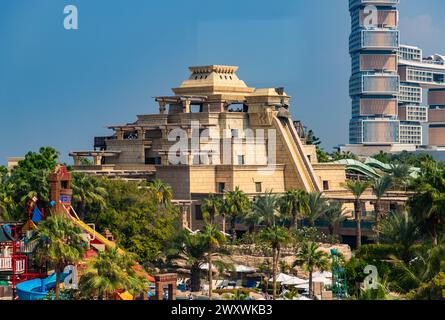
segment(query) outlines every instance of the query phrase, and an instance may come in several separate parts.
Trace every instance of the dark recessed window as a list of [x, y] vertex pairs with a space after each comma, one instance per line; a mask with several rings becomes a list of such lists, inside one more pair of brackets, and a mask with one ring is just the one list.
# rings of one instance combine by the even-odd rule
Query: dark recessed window
[[196, 205], [195, 208], [195, 219], [201, 221], [203, 220], [202, 210], [201, 209], [201, 205]]
[[245, 163], [245, 156], [243, 155], [238, 155], [238, 164], [240, 165], [244, 165]]
[[262, 191], [262, 183], [260, 182], [256, 182], [255, 185], [256, 191], [257, 193], [261, 193]]
[[323, 189], [325, 190], [329, 190], [329, 181], [323, 181]]
[[220, 182], [219, 184], [218, 182], [218, 192], [220, 193], [224, 193], [225, 191], [225, 183]]

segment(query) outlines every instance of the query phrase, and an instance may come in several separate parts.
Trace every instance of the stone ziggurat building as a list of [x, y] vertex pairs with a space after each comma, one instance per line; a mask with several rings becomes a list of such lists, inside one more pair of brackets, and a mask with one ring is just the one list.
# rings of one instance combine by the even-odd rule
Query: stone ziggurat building
[[[350, 206], [354, 198], [340, 186], [346, 179], [345, 165], [335, 164], [318, 164], [315, 146], [306, 145], [299, 135], [290, 116], [289, 107], [290, 98], [282, 88], [253, 89], [249, 87], [235, 74], [239, 67], [211, 65], [190, 68], [191, 76], [178, 88], [173, 89], [174, 96], [155, 97], [159, 107], [159, 114], [139, 115], [134, 123], [109, 127], [115, 133], [108, 137], [95, 137], [94, 151], [79, 151], [70, 153], [75, 162], [74, 170], [88, 174], [141, 180], [158, 178], [171, 185], [176, 203], [183, 208], [184, 224], [188, 229], [199, 229], [202, 225], [200, 203], [209, 193], [222, 194], [238, 187], [252, 198], [265, 192], [282, 193], [292, 188], [324, 192], [327, 197], [342, 200]], [[174, 149], [177, 142], [174, 131], [179, 129], [187, 143], [185, 150]], [[184, 160], [178, 164], [171, 163], [172, 155]], [[403, 197], [392, 197], [391, 201], [406, 201]], [[88, 157], [94, 158], [93, 164], [82, 160]], [[364, 197], [370, 202], [373, 198], [370, 193]], [[254, 139], [248, 132], [254, 132]], [[259, 134], [264, 131], [264, 138]]]

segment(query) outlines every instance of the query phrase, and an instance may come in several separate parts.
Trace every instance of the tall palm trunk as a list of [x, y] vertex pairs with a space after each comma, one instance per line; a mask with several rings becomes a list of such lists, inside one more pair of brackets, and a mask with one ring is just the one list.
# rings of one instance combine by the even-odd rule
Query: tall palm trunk
[[312, 298], [314, 297], [313, 290], [313, 271], [312, 268], [309, 272], [309, 297]]
[[356, 222], [356, 248], [358, 251], [361, 247], [361, 239], [362, 235], [361, 226], [361, 204], [359, 199], [356, 199], [355, 204], [355, 208], [356, 218], [355, 216]]
[[191, 268], [191, 291], [194, 292], [198, 292], [200, 289], [201, 285], [201, 281], [200, 274], [201, 270], [199, 266], [200, 265], [193, 265]]
[[212, 250], [210, 250], [208, 254], [209, 255], [208, 259], [209, 267], [209, 272], [208, 276], [209, 280], [209, 300], [212, 300], [213, 282], [213, 271], [212, 260], [213, 262], [212, 255]]
[[232, 216], [231, 219], [231, 226], [232, 240], [235, 240], [236, 238], [236, 216]]
[[273, 278], [273, 300], [276, 300], [276, 284], [277, 266], [277, 249], [275, 246], [273, 249], [273, 263], [272, 268], [273, 268], [272, 272]]
[[[381, 215], [381, 203], [380, 199], [377, 199], [375, 205], [374, 204], [375, 212], [375, 216], [376, 214], [375, 221], [375, 228], [377, 231], [379, 226]], [[376, 243], [379, 244], [380, 244], [380, 237], [378, 231], [376, 234]]]

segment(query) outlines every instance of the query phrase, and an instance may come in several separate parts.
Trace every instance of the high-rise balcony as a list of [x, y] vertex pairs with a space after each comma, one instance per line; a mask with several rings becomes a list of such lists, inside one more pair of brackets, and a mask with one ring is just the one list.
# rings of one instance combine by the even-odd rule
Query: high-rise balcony
[[354, 52], [360, 50], [379, 50], [392, 51], [397, 52], [399, 45], [399, 30], [381, 29], [370, 29], [368, 30], [362, 30], [351, 34], [350, 39], [350, 52]]
[[362, 94], [398, 94], [399, 90], [399, 75], [363, 75], [362, 78]]
[[400, 0], [349, 0], [349, 6], [350, 10], [352, 10], [359, 6], [366, 5], [386, 6], [394, 6], [399, 4], [400, 2]]
[[351, 77], [350, 84], [350, 96], [365, 95], [397, 95], [399, 91], [400, 84], [398, 75], [390, 74], [367, 74], [363, 75], [356, 75]]

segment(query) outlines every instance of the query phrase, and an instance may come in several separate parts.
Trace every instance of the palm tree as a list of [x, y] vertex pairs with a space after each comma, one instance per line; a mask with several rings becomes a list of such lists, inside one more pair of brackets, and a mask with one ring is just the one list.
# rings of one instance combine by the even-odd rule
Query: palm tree
[[260, 240], [269, 245], [272, 249], [272, 265], [273, 287], [273, 299], [276, 300], [276, 281], [278, 261], [279, 261], [282, 247], [285, 244], [289, 241], [289, 235], [287, 230], [283, 228], [276, 225], [267, 228], [262, 231], [260, 235]]
[[362, 235], [361, 228], [361, 220], [362, 212], [361, 197], [366, 190], [370, 186], [370, 182], [365, 182], [349, 180], [342, 186], [352, 193], [355, 199], [354, 202], [354, 207], [356, 223], [356, 249], [359, 250], [361, 246], [361, 239]]
[[313, 272], [315, 271], [315, 267], [321, 271], [326, 271], [329, 267], [329, 261], [328, 254], [324, 252], [319, 250], [319, 246], [313, 242], [303, 242], [300, 249], [296, 255], [296, 259], [293, 266], [303, 266], [305, 270], [309, 271], [309, 296], [313, 298], [313, 290], [312, 286], [313, 278]]
[[154, 180], [150, 182], [148, 189], [152, 194], [154, 198], [154, 199], [159, 206], [168, 206], [173, 198], [173, 191], [170, 185], [169, 185], [161, 180], [157, 179], [154, 179]]
[[85, 174], [74, 173], [73, 178], [73, 192], [74, 194], [73, 199], [76, 206], [76, 210], [79, 214], [81, 219], [84, 220], [86, 214], [92, 207], [96, 207], [100, 211], [106, 208], [106, 200], [107, 192], [105, 188], [101, 185], [99, 180], [95, 177], [88, 176]]
[[226, 192], [225, 197], [225, 204], [224, 208], [225, 210], [225, 214], [230, 217], [231, 231], [233, 240], [237, 239], [236, 238], [236, 221], [238, 217], [243, 217], [248, 211], [250, 207], [250, 203], [249, 199], [245, 193], [241, 191], [239, 187], [236, 187], [234, 191], [230, 191]]
[[302, 190], [291, 189], [286, 192], [280, 200], [280, 209], [282, 214], [286, 217], [290, 218], [291, 221], [289, 225], [289, 229], [298, 227], [298, 218], [304, 215], [307, 210], [308, 206], [309, 199], [309, 195], [306, 191]]
[[334, 235], [335, 231], [338, 227], [340, 223], [346, 219], [345, 214], [344, 216], [345, 210], [343, 209], [343, 205], [341, 202], [337, 201], [329, 201], [328, 204], [327, 208], [322, 218], [328, 223], [328, 227], [330, 235]]
[[218, 229], [217, 225], [211, 224], [206, 224], [204, 227], [201, 235], [203, 240], [206, 245], [207, 249], [208, 263], [209, 267], [209, 271], [208, 275], [209, 279], [209, 299], [212, 300], [213, 286], [213, 256], [215, 252], [225, 241], [225, 237]]
[[406, 263], [408, 263], [410, 259], [410, 250], [411, 248], [419, 238], [419, 230], [417, 225], [411, 216], [406, 212], [402, 213], [395, 213], [387, 216], [382, 219], [380, 224], [376, 226], [376, 232], [380, 240], [384, 243], [393, 244], [402, 246], [402, 260]]
[[391, 165], [391, 173], [394, 180], [395, 184], [406, 189], [406, 187], [410, 179], [410, 166], [406, 164], [395, 164]]
[[415, 181], [417, 193], [410, 199], [409, 204], [411, 212], [419, 224], [431, 237], [433, 246], [437, 246], [439, 237], [445, 220], [445, 170], [435, 167], [427, 167], [422, 173], [417, 182]]
[[[378, 229], [378, 225], [381, 218], [382, 213], [382, 209], [381, 200], [383, 197], [388, 191], [392, 186], [392, 177], [388, 175], [384, 175], [384, 176], [374, 181], [373, 182], [371, 186], [374, 194], [376, 197], [376, 201], [374, 205], [375, 209], [375, 220], [376, 226]], [[379, 243], [379, 238], [377, 235], [377, 243]]]
[[180, 240], [179, 248], [179, 252], [173, 252], [172, 257], [178, 254], [185, 259], [187, 264], [190, 266], [190, 270], [191, 274], [190, 279], [191, 283], [190, 284], [192, 292], [196, 292], [200, 290], [201, 286], [201, 277], [200, 277], [202, 265], [206, 263], [206, 254], [208, 249], [207, 245], [203, 240], [200, 234], [193, 234], [184, 232], [182, 240]]
[[61, 274], [67, 265], [74, 264], [81, 260], [86, 249], [86, 243], [81, 234], [81, 230], [63, 215], [55, 215], [49, 217], [40, 223], [37, 230], [39, 234], [39, 239], [36, 251], [36, 260], [43, 264], [48, 263], [54, 267], [56, 275], [56, 285], [55, 289], [56, 295], [56, 299], [59, 300], [60, 296], [60, 290]]
[[79, 283], [79, 288], [83, 295], [90, 297], [98, 296], [101, 299], [107, 300], [112, 299], [115, 293], [120, 290], [127, 291], [134, 295], [143, 292], [147, 289], [148, 284], [145, 279], [137, 275], [135, 271], [131, 268], [134, 263], [129, 255], [120, 253], [115, 248], [107, 251], [101, 252], [90, 262], [86, 271], [82, 276]]
[[279, 202], [279, 198], [270, 192], [269, 192], [264, 195], [258, 196], [252, 205], [252, 210], [258, 218], [258, 222], [264, 224], [268, 227], [275, 225], [277, 219], [280, 215], [278, 208]]
[[17, 204], [14, 200], [12, 196], [14, 193], [14, 185], [8, 181], [7, 172], [6, 168], [0, 166], [0, 221], [12, 221], [19, 220], [19, 217], [16, 216], [17, 210]]
[[315, 227], [315, 222], [324, 215], [328, 208], [328, 201], [323, 197], [323, 193], [317, 192], [311, 192], [310, 194], [309, 192], [308, 205], [306, 211], [306, 217], [309, 221], [311, 227]]
[[209, 194], [207, 198], [205, 198], [202, 202], [202, 206], [201, 208], [204, 218], [211, 224], [215, 223], [215, 219], [219, 214], [223, 205], [223, 198], [219, 197], [214, 194]]

